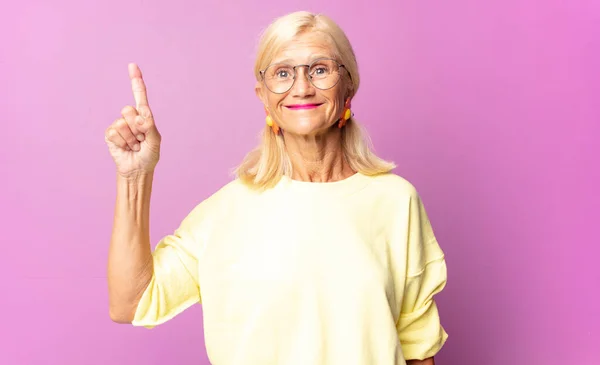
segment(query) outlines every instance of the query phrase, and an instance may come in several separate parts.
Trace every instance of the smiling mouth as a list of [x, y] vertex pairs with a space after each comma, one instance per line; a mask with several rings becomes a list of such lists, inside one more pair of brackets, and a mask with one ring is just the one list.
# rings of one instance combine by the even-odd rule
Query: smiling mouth
[[300, 110], [313, 109], [323, 104], [299, 104], [297, 105], [289, 105], [285, 107], [292, 110]]

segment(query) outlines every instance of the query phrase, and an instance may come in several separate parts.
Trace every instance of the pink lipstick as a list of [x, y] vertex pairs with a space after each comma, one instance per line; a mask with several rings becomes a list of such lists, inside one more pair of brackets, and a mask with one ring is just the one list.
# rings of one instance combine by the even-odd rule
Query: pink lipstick
[[296, 104], [294, 105], [289, 105], [285, 106], [289, 109], [294, 110], [300, 110], [313, 109], [323, 104]]

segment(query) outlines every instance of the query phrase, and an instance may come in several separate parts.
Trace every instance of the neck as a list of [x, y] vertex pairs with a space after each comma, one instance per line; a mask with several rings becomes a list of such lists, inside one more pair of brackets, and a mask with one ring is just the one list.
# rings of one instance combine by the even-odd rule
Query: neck
[[293, 174], [292, 179], [301, 181], [316, 182], [330, 182], [342, 180], [349, 177], [355, 173], [351, 168], [344, 156], [342, 145], [342, 134], [340, 129], [332, 127], [329, 131], [321, 135], [311, 136], [284, 134], [286, 148], [293, 167]]

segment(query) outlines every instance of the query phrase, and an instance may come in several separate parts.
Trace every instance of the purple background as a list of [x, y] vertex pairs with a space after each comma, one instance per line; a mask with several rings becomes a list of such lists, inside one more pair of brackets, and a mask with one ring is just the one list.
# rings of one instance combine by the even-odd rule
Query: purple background
[[0, 268], [0, 364], [208, 364], [203, 341], [201, 306], [195, 306], [166, 325], [150, 330], [112, 323], [108, 317], [106, 263], [115, 195], [115, 171], [104, 142], [104, 130], [133, 99], [127, 74], [127, 62], [139, 62], [148, 85], [150, 102], [163, 138], [163, 154], [156, 173], [152, 202], [151, 229], [153, 243], [172, 231], [192, 207], [229, 180], [229, 172], [255, 143], [264, 122], [263, 108], [254, 95], [253, 61], [258, 32], [277, 16], [301, 9], [327, 13], [345, 29], [358, 55], [362, 84], [352, 108], [371, 133], [378, 154], [399, 164], [397, 172], [415, 184], [423, 197], [449, 266], [449, 284], [438, 298], [442, 317], [450, 338], [438, 358], [438, 364], [600, 364], [599, 183], [600, 3], [596, 1], [364, 1], [346, 2], [300, 1], [81, 1], [13, 1], [0, 11], [0, 172], [1, 241]]

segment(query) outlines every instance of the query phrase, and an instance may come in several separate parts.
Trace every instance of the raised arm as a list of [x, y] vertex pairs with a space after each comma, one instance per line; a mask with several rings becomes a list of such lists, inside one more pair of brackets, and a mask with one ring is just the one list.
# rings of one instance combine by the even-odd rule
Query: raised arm
[[127, 106], [121, 110], [121, 117], [114, 121], [105, 132], [105, 139], [110, 153], [116, 165], [117, 191], [112, 232], [109, 249], [107, 270], [109, 302], [109, 312], [112, 320], [119, 323], [131, 323], [138, 303], [144, 291], [151, 281], [154, 272], [149, 233], [150, 202], [154, 170], [159, 160], [161, 137], [155, 125], [153, 116], [148, 103], [146, 89], [141, 72], [137, 65], [129, 64], [129, 74], [136, 106]]

